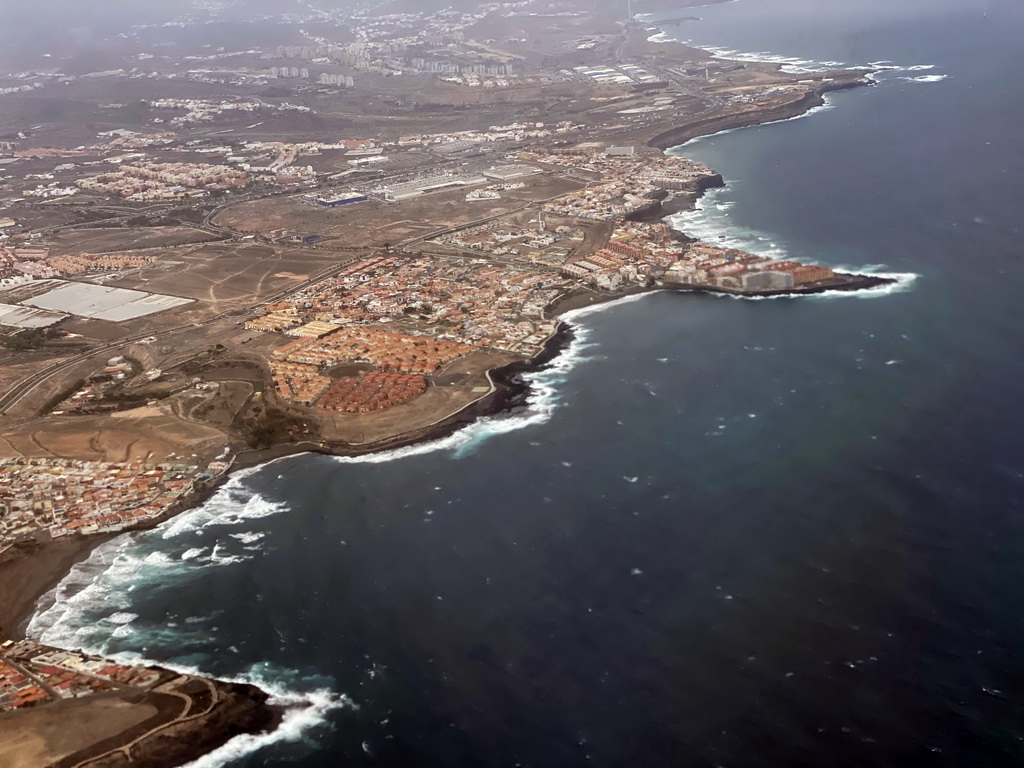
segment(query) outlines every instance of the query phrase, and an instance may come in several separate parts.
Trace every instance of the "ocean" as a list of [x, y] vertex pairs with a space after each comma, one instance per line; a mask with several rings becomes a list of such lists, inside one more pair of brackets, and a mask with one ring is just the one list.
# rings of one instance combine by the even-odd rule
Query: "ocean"
[[678, 150], [720, 170], [729, 184], [674, 221], [685, 231], [769, 254], [900, 276], [897, 285], [874, 292], [754, 301], [662, 292], [573, 315], [576, 336], [566, 353], [532, 378], [531, 402], [519, 411], [486, 419], [442, 441], [360, 459], [300, 455], [236, 474], [208, 503], [148, 533], [128, 535], [101, 547], [44, 600], [29, 629], [40, 640], [261, 684], [291, 707], [283, 727], [270, 736], [238, 738], [193, 766], [331, 766], [1018, 766], [1024, 759], [1024, 451], [1021, 204], [1024, 200], [1024, 5], [1015, 0], [741, 0], [696, 10], [701, 20], [665, 28], [670, 35], [737, 55], [780, 56], [796, 68], [828, 62], [882, 65], [876, 86], [834, 94], [812, 116], [700, 139]]

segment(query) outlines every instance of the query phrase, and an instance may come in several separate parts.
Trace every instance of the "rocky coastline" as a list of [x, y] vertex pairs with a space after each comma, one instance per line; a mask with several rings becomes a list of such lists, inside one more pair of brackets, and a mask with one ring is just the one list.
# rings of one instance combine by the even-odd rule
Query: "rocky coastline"
[[[231, 470], [200, 485], [169, 513], [139, 528], [152, 528], [174, 515], [202, 504], [236, 471], [299, 453], [353, 456], [363, 455], [445, 438], [480, 419], [526, 407], [531, 390], [526, 375], [542, 370], [571, 344], [574, 332], [571, 322], [561, 322], [536, 356], [488, 371], [493, 390], [464, 409], [428, 427], [390, 439], [363, 446], [311, 442], [281, 444], [265, 449], [238, 448]], [[225, 700], [202, 718], [177, 725], [146, 740], [132, 757], [115, 751], [95, 762], [96, 766], [146, 765], [156, 768], [169, 768], [197, 758], [242, 733], [263, 733], [278, 726], [282, 711], [268, 702], [269, 695], [253, 686], [213, 681], [224, 690]], [[21, 638], [40, 598], [57, 585], [74, 564], [87, 558], [96, 547], [114, 537], [110, 535], [94, 537], [68, 537], [60, 554], [50, 542], [0, 564], [0, 584], [21, 585], [17, 598], [0, 587], [0, 634]], [[700, 119], [667, 129], [647, 139], [647, 145], [664, 151], [701, 136], [795, 117], [823, 104], [826, 93], [867, 84], [862, 72], [836, 72], [836, 79], [801, 97], [767, 109], [757, 109]], [[837, 273], [835, 280], [821, 285], [778, 291], [744, 292], [703, 285], [655, 285], [615, 294], [600, 294], [583, 288], [559, 298], [549, 309], [553, 317], [577, 308], [602, 304], [631, 294], [667, 290], [680, 292], [753, 297], [797, 296], [833, 291], [859, 291], [891, 283], [891, 279], [877, 276]], [[637, 221], [657, 221], [680, 211], [691, 210], [708, 190], [726, 185], [720, 174], [702, 180], [692, 188], [660, 196], [631, 217]], [[689, 240], [682, 232], [677, 237]]]
[[[444, 438], [481, 418], [507, 412], [525, 403], [530, 388], [522, 375], [541, 370], [570, 344], [573, 332], [570, 324], [561, 323], [538, 354], [528, 360], [514, 362], [487, 372], [495, 390], [451, 416], [427, 427], [386, 440], [360, 446], [308, 442], [284, 443], [261, 449], [251, 449], [238, 446], [231, 467], [223, 475], [204, 482], [163, 516], [131, 530], [142, 530], [155, 527], [175, 515], [199, 505], [208, 499], [233, 472], [301, 453], [319, 453], [324, 455], [357, 456], [397, 449]], [[795, 117], [823, 104], [825, 93], [869, 84], [860, 71], [838, 73], [835, 82], [825, 84], [811, 93], [769, 110], [752, 110], [733, 115], [697, 120], [661, 132], [647, 140], [647, 145], [663, 150], [713, 133]], [[703, 294], [757, 297], [798, 296], [833, 291], [858, 291], [893, 283], [890, 278], [837, 272], [836, 279], [828, 284], [792, 289], [750, 292], [703, 285], [660, 284], [613, 294], [604, 294], [581, 288], [556, 300], [549, 308], [549, 314], [556, 317], [576, 308], [601, 304], [633, 294], [663, 290]], [[692, 210], [707, 191], [725, 186], [724, 178], [718, 173], [695, 182], [692, 188], [660, 195], [630, 217], [639, 221], [657, 221], [678, 212]], [[59, 583], [63, 576], [56, 576], [36, 588], [37, 593], [15, 613], [0, 611], [0, 628], [7, 627], [10, 634], [21, 636], [39, 598]], [[76, 557], [62, 572], [89, 555], [90, 551], [113, 536], [67, 537], [80, 543]], [[12, 563], [0, 561], [0, 578]], [[676, 235], [683, 241], [692, 240], [684, 232]]]
[[837, 72], [832, 82], [827, 82], [799, 97], [765, 109], [750, 109], [731, 114], [717, 115], [700, 119], [656, 133], [647, 140], [648, 146], [663, 150], [679, 146], [693, 139], [726, 131], [790, 119], [824, 105], [826, 93], [871, 85], [871, 81], [866, 78], [867, 70]]
[[[52, 768], [128, 768], [176, 768], [218, 748], [237, 736], [263, 734], [276, 730], [283, 718], [283, 709], [269, 703], [269, 695], [255, 686], [210, 680], [216, 700], [207, 711], [154, 725], [148, 721], [137, 728], [111, 739], [101, 741], [54, 763]], [[165, 694], [151, 693], [142, 697], [139, 703], [151, 703], [158, 698], [169, 698]]]

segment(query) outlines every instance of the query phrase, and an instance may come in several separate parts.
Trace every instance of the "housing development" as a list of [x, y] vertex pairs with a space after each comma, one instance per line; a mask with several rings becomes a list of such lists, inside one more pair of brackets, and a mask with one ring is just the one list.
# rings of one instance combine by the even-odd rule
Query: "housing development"
[[168, 678], [168, 674], [157, 669], [117, 664], [77, 652], [61, 650], [26, 641], [16, 642], [8, 640], [0, 645], [0, 713], [18, 708], [39, 706], [62, 699], [79, 698], [110, 692], [118, 688], [130, 687], [148, 690]]

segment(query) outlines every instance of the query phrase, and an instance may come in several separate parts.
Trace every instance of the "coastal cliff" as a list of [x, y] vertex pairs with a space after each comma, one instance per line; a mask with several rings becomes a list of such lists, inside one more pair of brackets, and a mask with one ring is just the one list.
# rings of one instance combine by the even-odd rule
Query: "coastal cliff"
[[[650, 203], [624, 217], [626, 221], [647, 222], [657, 222], [667, 217], [680, 212], [693, 210], [700, 199], [708, 190], [724, 187], [726, 182], [720, 173], [716, 173], [710, 176], [703, 176], [691, 184], [687, 189], [670, 191], [663, 190], [653, 195]], [[693, 239], [678, 232], [680, 241], [689, 242]]]
[[824, 104], [826, 93], [862, 86], [869, 83], [864, 78], [865, 72], [858, 71], [837, 76], [833, 82], [825, 83], [799, 97], [771, 105], [766, 108], [755, 108], [730, 114], [721, 114], [695, 120], [653, 135], [647, 141], [648, 146], [663, 150], [683, 144], [696, 138], [730, 130], [794, 118]]
[[177, 723], [173, 722], [126, 746], [101, 744], [74, 754], [53, 764], [55, 768], [121, 768], [126, 765], [135, 768], [174, 768], [218, 748], [234, 737], [241, 735], [266, 733], [276, 728], [281, 720], [281, 711], [267, 704], [268, 694], [251, 685], [213, 681], [218, 700], [207, 713]]
[[[159, 667], [125, 664], [78, 651], [60, 649], [27, 641], [0, 643], [0, 681], [5, 683], [0, 695], [0, 765], [60, 768], [118, 768], [129, 765], [147, 768], [174, 768], [213, 750], [240, 735], [258, 736], [274, 730], [281, 724], [285, 710], [271, 703], [269, 695], [253, 685], [219, 681]], [[9, 681], [22, 681], [12, 688]]]

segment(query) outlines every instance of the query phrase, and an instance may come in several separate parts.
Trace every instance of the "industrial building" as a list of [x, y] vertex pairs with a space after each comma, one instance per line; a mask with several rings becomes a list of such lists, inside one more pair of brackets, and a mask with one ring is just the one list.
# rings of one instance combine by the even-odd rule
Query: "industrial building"
[[440, 175], [425, 177], [406, 182], [392, 184], [372, 190], [381, 196], [385, 201], [394, 202], [432, 192], [484, 183], [488, 182], [487, 178], [477, 173], [468, 173], [464, 174]]
[[496, 166], [482, 172], [485, 177], [499, 181], [506, 181], [535, 174], [540, 173], [540, 169], [532, 166], [519, 164]]
[[369, 198], [364, 194], [352, 191], [342, 191], [344, 192], [325, 193], [305, 196], [305, 200], [320, 206], [327, 207], [336, 207], [365, 201]]

